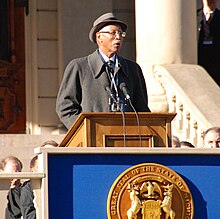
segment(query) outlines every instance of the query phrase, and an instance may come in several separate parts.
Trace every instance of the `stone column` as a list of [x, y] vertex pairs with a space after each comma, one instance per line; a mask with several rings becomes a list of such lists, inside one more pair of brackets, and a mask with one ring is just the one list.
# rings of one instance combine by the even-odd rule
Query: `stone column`
[[142, 0], [136, 0], [136, 35], [137, 57], [137, 61], [145, 71], [149, 72], [153, 65], [170, 64], [197, 64], [197, 37], [196, 24], [197, 26], [196, 17], [196, 0], [148, 0], [150, 1]]

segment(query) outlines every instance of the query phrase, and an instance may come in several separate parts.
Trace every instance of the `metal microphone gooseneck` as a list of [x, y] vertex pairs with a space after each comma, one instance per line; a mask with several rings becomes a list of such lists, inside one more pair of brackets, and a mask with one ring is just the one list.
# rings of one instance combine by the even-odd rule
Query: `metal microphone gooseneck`
[[112, 91], [108, 85], [109, 84], [105, 84], [104, 87], [104, 89], [108, 92], [109, 96], [109, 104], [111, 108], [113, 102], [114, 105], [115, 104], [117, 104], [117, 100], [116, 100]]
[[126, 87], [126, 84], [123, 82], [122, 82], [119, 87], [120, 87], [120, 89], [123, 93], [125, 97], [126, 101], [127, 99], [136, 116], [137, 123], [138, 127], [138, 132], [140, 143], [141, 148], [142, 146], [142, 141], [140, 129], [140, 123], [139, 118], [137, 112], [134, 107], [131, 101], [131, 100], [130, 96]]

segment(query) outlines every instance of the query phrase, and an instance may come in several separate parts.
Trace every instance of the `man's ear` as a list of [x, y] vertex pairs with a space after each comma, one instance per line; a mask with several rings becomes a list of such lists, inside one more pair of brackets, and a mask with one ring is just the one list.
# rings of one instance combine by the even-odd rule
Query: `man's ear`
[[102, 35], [98, 32], [96, 34], [96, 40], [98, 44], [98, 42], [102, 43], [102, 38], [101, 40], [102, 36], [101, 38]]

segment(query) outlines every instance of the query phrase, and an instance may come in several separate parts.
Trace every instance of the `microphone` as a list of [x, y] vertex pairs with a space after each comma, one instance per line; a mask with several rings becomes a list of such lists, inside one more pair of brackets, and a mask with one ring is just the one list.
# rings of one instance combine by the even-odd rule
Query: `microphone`
[[129, 100], [130, 99], [130, 95], [128, 93], [128, 89], [127, 91], [126, 84], [123, 82], [122, 82], [119, 87], [120, 87], [120, 88], [124, 95], [127, 100]]
[[120, 89], [123, 93], [124, 94], [126, 101], [127, 99], [129, 103], [135, 113], [138, 127], [138, 132], [140, 143], [141, 148], [142, 146], [142, 140], [140, 130], [140, 124], [138, 115], [131, 101], [130, 95], [128, 93], [128, 89], [127, 91], [126, 84], [123, 82], [122, 82], [119, 87], [120, 87]]
[[109, 101], [110, 111], [114, 112], [118, 112], [121, 111], [121, 107], [120, 105], [119, 98], [116, 99], [113, 93], [108, 84], [106, 84], [105, 83], [104, 88], [108, 93], [110, 97], [109, 96]]
[[118, 102], [115, 98], [113, 93], [108, 84], [105, 84], [104, 87], [105, 89], [108, 93], [110, 97], [109, 100], [109, 105], [114, 109], [111, 111], [115, 111], [114, 108], [114, 106], [112, 106], [112, 101], [110, 100], [113, 100], [113, 105], [116, 104], [118, 110], [118, 108], [119, 108], [122, 114], [123, 128], [123, 135], [124, 143], [124, 147], [126, 147], [126, 131], [125, 118], [124, 113], [122, 109], [119, 105], [121, 103], [118, 103]]
[[117, 102], [112, 92], [112, 91], [108, 85], [109, 84], [105, 84], [104, 87], [106, 91], [107, 91], [109, 95], [113, 100], [115, 102]]

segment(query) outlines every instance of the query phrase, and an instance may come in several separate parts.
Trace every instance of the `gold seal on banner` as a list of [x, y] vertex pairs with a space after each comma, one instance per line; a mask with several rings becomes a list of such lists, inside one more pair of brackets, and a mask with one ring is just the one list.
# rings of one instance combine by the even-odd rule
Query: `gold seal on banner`
[[111, 188], [108, 195], [107, 208], [108, 219], [193, 219], [194, 206], [191, 193], [187, 185], [179, 175], [168, 167], [154, 163], [143, 163], [131, 167], [126, 170], [116, 179]]

